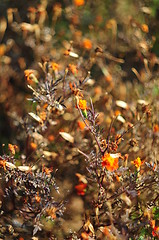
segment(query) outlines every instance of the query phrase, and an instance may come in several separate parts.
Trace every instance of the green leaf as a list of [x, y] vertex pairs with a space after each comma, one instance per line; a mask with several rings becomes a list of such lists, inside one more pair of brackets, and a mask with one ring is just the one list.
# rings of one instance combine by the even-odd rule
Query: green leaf
[[82, 113], [85, 118], [87, 118], [87, 110], [85, 109], [86, 110], [82, 110]]
[[157, 220], [159, 220], [159, 207], [154, 207], [152, 211], [154, 215], [154, 219]]
[[144, 228], [143, 228], [140, 233], [138, 240], [144, 240], [146, 235], [147, 235], [147, 230]]

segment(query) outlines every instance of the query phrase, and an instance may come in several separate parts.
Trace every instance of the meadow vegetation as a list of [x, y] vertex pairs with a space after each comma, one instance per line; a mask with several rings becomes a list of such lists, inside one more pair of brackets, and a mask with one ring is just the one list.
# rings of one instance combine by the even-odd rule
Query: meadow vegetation
[[0, 134], [0, 239], [31, 239], [35, 240], [46, 239], [94, 240], [92, 239], [129, 240], [159, 239], [159, 62], [159, 36], [157, 31], [159, 6], [158, 1], [137, 0], [94, 1], [88, 0], [67, 0], [59, 1], [49, 0], [29, 1], [1, 0], [0, 6]]

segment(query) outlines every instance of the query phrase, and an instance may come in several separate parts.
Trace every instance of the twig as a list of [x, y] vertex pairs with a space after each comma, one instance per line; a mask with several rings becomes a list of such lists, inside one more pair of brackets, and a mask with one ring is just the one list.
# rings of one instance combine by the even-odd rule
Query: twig
[[81, 117], [87, 128], [92, 134], [94, 137], [99, 149], [103, 156], [103, 151], [97, 138], [95, 134], [91, 128], [90, 127], [85, 120], [85, 119], [80, 108], [79, 107], [77, 103], [77, 107], [80, 113]]
[[77, 151], [88, 159], [90, 159], [88, 155], [87, 155], [79, 149], [77, 149]]

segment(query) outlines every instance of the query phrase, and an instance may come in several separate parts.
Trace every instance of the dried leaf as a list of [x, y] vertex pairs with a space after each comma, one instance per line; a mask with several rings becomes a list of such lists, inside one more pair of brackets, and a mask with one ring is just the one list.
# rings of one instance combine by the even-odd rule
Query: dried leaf
[[6, 166], [11, 169], [15, 169], [17, 167], [15, 165], [9, 162], [6, 162]]
[[84, 224], [84, 228], [87, 232], [89, 230], [93, 235], [94, 237], [95, 233], [94, 228], [90, 221], [91, 220], [86, 220], [88, 221]]
[[119, 100], [117, 100], [116, 103], [117, 106], [123, 108], [124, 109], [128, 109], [129, 107], [127, 103], [123, 101]]
[[[42, 229], [41, 226], [43, 225], [41, 224], [37, 225], [34, 225], [33, 234], [34, 235], [39, 231], [43, 230]], [[39, 225], [40, 225], [40, 226], [39, 227]]]
[[42, 121], [40, 117], [34, 113], [32, 112], [27, 113], [35, 120], [40, 123], [42, 123]]
[[53, 158], [57, 157], [57, 153], [53, 152], [45, 151], [43, 151], [43, 154], [47, 157], [53, 157]]
[[25, 172], [30, 171], [34, 171], [36, 168], [36, 166], [31, 167], [29, 166], [19, 166], [17, 167], [20, 171]]
[[117, 118], [117, 120], [123, 123], [125, 123], [126, 122], [124, 118], [120, 115], [118, 115]]
[[109, 155], [113, 158], [117, 158], [121, 157], [121, 153], [114, 153], [116, 154], [111, 154]]
[[74, 137], [72, 137], [69, 133], [63, 132], [59, 132], [60, 135], [66, 140], [72, 143], [74, 143]]
[[79, 56], [79, 55], [75, 53], [70, 51], [69, 54], [69, 56], [76, 58], [80, 57]]
[[81, 182], [85, 184], [87, 184], [88, 183], [86, 179], [86, 176], [79, 174], [81, 173], [77, 173], [75, 174], [78, 178], [79, 182]]
[[128, 196], [124, 193], [120, 195], [120, 199], [124, 201], [129, 207], [132, 205], [132, 202]]
[[95, 80], [90, 78], [90, 79], [87, 80], [86, 85], [94, 86], [93, 85], [95, 84]]
[[147, 14], [151, 14], [152, 12], [151, 8], [147, 7], [146, 8], [145, 6], [141, 8], [141, 10], [142, 12]]
[[36, 237], [32, 237], [32, 240], [38, 240], [40, 238]]
[[148, 105], [150, 103], [144, 100], [140, 99], [136, 102], [138, 102], [138, 104], [144, 105]]

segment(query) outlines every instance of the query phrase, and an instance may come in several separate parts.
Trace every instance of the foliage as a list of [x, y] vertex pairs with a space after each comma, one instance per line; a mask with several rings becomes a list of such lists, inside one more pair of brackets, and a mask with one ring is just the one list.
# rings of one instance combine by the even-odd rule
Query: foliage
[[20, 2], [7, 0], [0, 3], [4, 11], [0, 20], [0, 105], [2, 109], [0, 113], [1, 146], [0, 165], [0, 237], [12, 239], [139, 239], [159, 239], [159, 172], [158, 168], [159, 120], [159, 88], [157, 40], [157, 33], [153, 34], [153, 29], [157, 22], [156, 8], [158, 2], [138, 1], [93, 1], [89, 0], [59, 1], [28, 1]]

